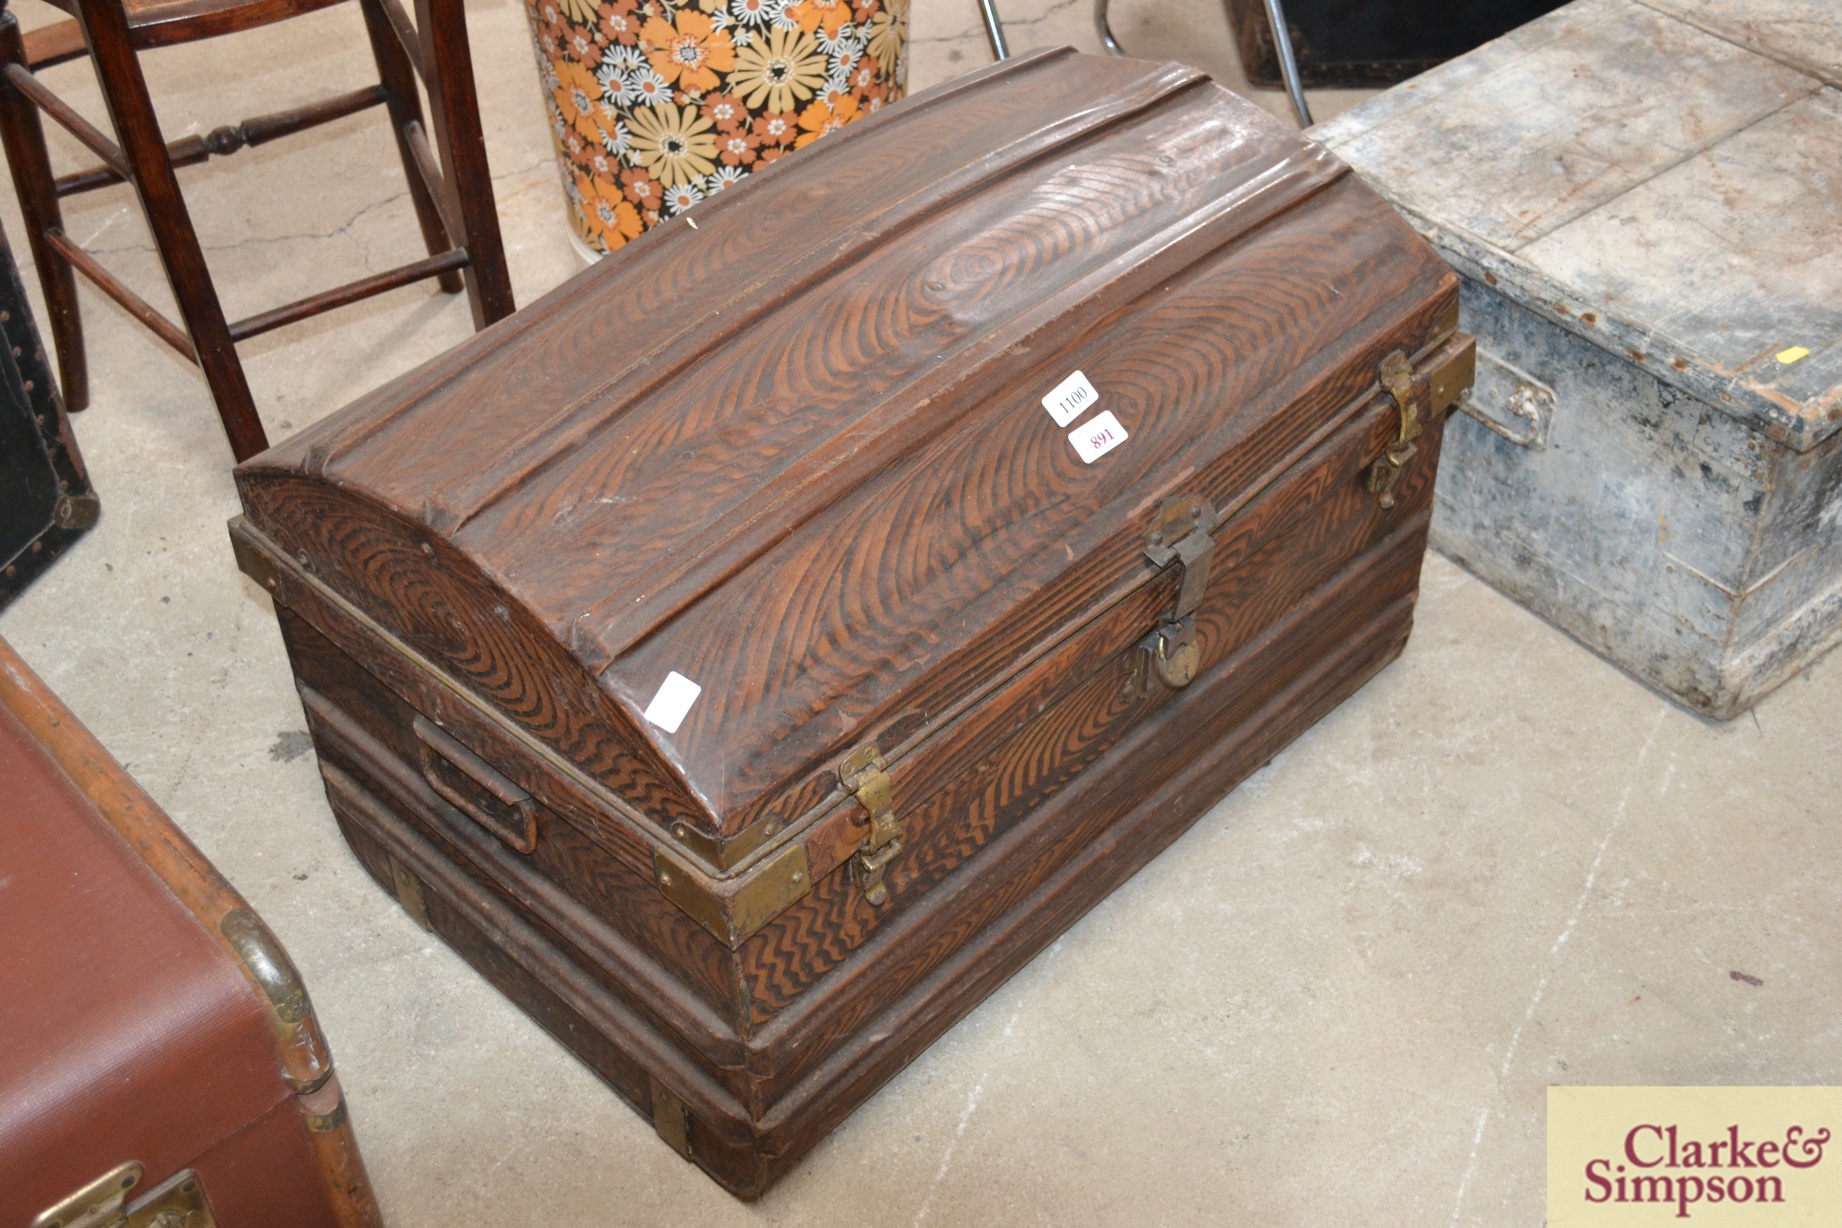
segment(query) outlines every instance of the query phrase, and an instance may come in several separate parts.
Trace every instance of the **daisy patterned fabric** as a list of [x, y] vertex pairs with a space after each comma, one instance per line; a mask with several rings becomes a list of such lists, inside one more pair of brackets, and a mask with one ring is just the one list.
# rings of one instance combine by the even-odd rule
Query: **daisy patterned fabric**
[[526, 0], [572, 222], [591, 249], [609, 253], [654, 224], [737, 182], [753, 170], [901, 97], [906, 79], [908, 0], [538, 0]]

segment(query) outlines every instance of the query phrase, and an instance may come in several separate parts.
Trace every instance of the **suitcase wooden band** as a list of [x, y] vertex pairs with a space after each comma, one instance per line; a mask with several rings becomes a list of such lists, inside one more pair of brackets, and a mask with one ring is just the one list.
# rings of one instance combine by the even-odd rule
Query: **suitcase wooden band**
[[[881, 873], [900, 851], [900, 828], [886, 806], [860, 806], [858, 789], [843, 785], [772, 844], [727, 873], [697, 861], [670, 832], [442, 676], [438, 670], [285, 556], [244, 520], [232, 527], [244, 569], [393, 687], [478, 744], [497, 745], [538, 764], [545, 784], [564, 781], [578, 805], [556, 805], [557, 812], [630, 864], [645, 866], [664, 895], [733, 949], [847, 860], [854, 862], [860, 885], [873, 899], [880, 894]], [[535, 846], [535, 815], [524, 790], [424, 717], [417, 733], [424, 747], [423, 772], [437, 793], [523, 853]], [[1413, 395], [1435, 413], [1448, 408], [1469, 378], [1470, 339], [1449, 336], [1420, 354]], [[1197, 669], [1194, 659], [1178, 668], [1172, 645], [1181, 634], [1187, 599], [1180, 594], [1166, 615], [1143, 624], [1154, 628], [1142, 643], [1148, 664], [1164, 685], [1182, 686]], [[432, 746], [449, 762], [472, 765], [466, 772], [517, 814], [517, 824], [457, 795], [428, 755]], [[1206, 582], [1213, 538], [1203, 535], [1209, 548], [1184, 551], [1179, 543], [1147, 543], [1152, 561], [1181, 562], [1185, 589]], [[1300, 447], [1238, 506], [1244, 507], [1357, 413], [1366, 412], [1374, 401], [1373, 393]], [[1158, 577], [1144, 573], [1101, 607], [1108, 610]], [[1038, 660], [1070, 648], [1071, 632], [1047, 643]], [[913, 739], [888, 757], [898, 764], [924, 739]], [[623, 833], [605, 814], [623, 815], [636, 830]], [[960, 704], [962, 712], [987, 699], [990, 687]], [[948, 711], [937, 723], [947, 727], [960, 713]], [[857, 776], [846, 763], [842, 776]]]
[[[687, 317], [679, 331], [631, 357], [596, 387], [575, 394], [588, 401], [640, 374], [667, 377], [707, 354], [713, 345], [711, 321], [721, 318], [734, 333], [740, 305], [752, 315], [762, 315], [801, 292], [812, 277], [855, 264], [894, 235], [912, 227], [993, 178], [1093, 134], [1147, 112], [1184, 91], [1208, 87], [1211, 78], [1198, 70], [1177, 64], [1142, 65], [1148, 72], [1126, 91], [1099, 97], [1076, 113], [1063, 116], [932, 181], [918, 184], [900, 205], [871, 217], [858, 217], [847, 235], [793, 228], [776, 249], [776, 264], [784, 270], [802, 270], [763, 297], [751, 289], [717, 306], [709, 316]], [[801, 154], [807, 169], [849, 161], [900, 115], [911, 121], [927, 112], [945, 111], [998, 78], [1029, 75], [1077, 55], [1072, 46], [1038, 50], [964, 74], [903, 102], [901, 111], [889, 109], [844, 126]], [[572, 295], [546, 295], [500, 323], [491, 337], [471, 336], [438, 360], [408, 372], [391, 386], [391, 396], [404, 409], [427, 399], [460, 370], [511, 344], [515, 338], [544, 330], [580, 307]], [[644, 279], [672, 261], [673, 233], [653, 228], [623, 247], [621, 275]], [[698, 216], [708, 222], [728, 210], [745, 211], [760, 204], [721, 192], [702, 201]], [[388, 415], [314, 463], [331, 466], [391, 423]]]

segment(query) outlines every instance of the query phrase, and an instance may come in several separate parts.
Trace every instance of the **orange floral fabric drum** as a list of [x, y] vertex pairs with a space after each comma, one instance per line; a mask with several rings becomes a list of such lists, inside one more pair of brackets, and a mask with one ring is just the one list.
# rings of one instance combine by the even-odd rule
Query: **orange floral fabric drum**
[[611, 252], [650, 226], [733, 184], [753, 170], [903, 96], [910, 0], [526, 0], [572, 222], [581, 239], [595, 253]]

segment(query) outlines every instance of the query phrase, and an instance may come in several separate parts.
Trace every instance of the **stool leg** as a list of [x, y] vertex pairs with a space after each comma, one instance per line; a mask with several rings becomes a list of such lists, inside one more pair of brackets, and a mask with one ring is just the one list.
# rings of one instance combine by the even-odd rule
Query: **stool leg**
[[147, 220], [201, 368], [215, 400], [235, 458], [240, 462], [267, 448], [268, 443], [182, 195], [131, 43], [121, 0], [78, 0], [79, 12], [107, 107]]
[[[430, 256], [451, 250], [454, 246], [429, 187], [416, 166], [405, 131], [410, 122], [421, 124], [423, 117], [417, 88], [415, 70], [377, 0], [359, 0], [380, 80], [386, 92], [386, 105], [410, 194]], [[446, 293], [459, 293], [465, 285], [458, 271], [448, 270], [439, 275], [438, 284]]]
[[1290, 35], [1288, 22], [1284, 12], [1282, 0], [1265, 0], [1266, 7], [1282, 79], [1302, 130], [1311, 127], [1313, 120], [1306, 101]]
[[435, 142], [450, 195], [457, 207], [470, 260], [465, 273], [476, 329], [483, 328], [516, 310], [505, 260], [482, 133], [464, 14], [460, 0], [416, 0], [416, 20], [422, 43], [421, 62], [431, 70], [425, 82], [429, 93]]
[[1094, 21], [1103, 50], [1109, 55], [1122, 56], [1126, 54], [1122, 45], [1118, 42], [1110, 28], [1108, 11], [1109, 7], [1108, 0], [1095, 0]]
[[[45, 241], [46, 231], [63, 229], [52, 168], [37, 107], [0, 74], [0, 144], [4, 145], [48, 313], [66, 409], [75, 413], [90, 404], [86, 359], [74, 270], [67, 260]], [[16, 18], [0, 0], [0, 64], [28, 65]]]
[[979, 0], [982, 18], [995, 61], [1001, 62], [1007, 60], [1010, 56], [1001, 21], [995, 5], [995, 0]]

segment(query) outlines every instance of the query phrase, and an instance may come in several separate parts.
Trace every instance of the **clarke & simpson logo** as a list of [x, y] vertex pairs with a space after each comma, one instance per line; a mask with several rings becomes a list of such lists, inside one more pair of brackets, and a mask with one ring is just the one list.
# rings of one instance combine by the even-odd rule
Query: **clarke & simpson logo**
[[1678, 1125], [1638, 1124], [1625, 1134], [1622, 1156], [1616, 1161], [1602, 1156], [1586, 1163], [1584, 1174], [1588, 1187], [1584, 1196], [1587, 1203], [1674, 1203], [1678, 1218], [1688, 1218], [1695, 1203], [1750, 1202], [1784, 1204], [1783, 1175], [1746, 1171], [1777, 1168], [1808, 1169], [1820, 1163], [1831, 1132], [1826, 1127], [1811, 1133], [1798, 1124], [1787, 1127], [1783, 1141], [1742, 1139], [1737, 1124], [1729, 1125], [1726, 1138], [1680, 1142]]
[[1842, 1160], [1832, 1145], [1842, 1127], [1842, 1088], [1808, 1087], [1771, 1088], [1677, 1087], [1629, 1088], [1550, 1087], [1548, 1099], [1549, 1226], [1628, 1225], [1692, 1220], [1701, 1225], [1842, 1225]]

